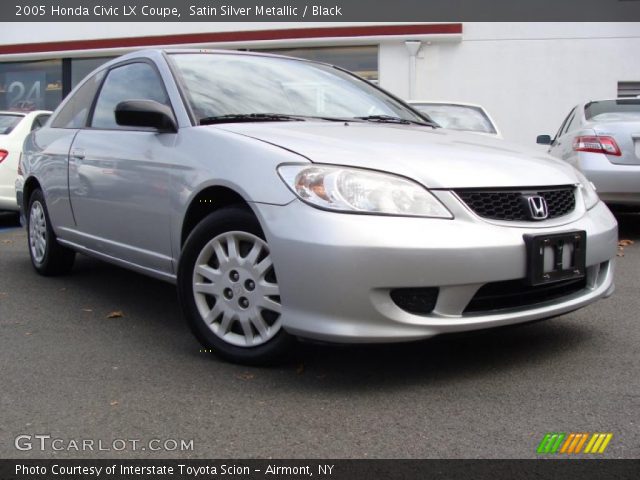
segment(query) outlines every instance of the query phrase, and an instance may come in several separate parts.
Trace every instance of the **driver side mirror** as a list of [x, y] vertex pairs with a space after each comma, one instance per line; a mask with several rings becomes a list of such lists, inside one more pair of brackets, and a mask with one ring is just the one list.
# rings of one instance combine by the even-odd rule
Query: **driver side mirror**
[[552, 141], [550, 135], [538, 135], [536, 141], [537, 144], [546, 145], [551, 145]]
[[118, 103], [115, 109], [115, 115], [116, 123], [122, 126], [155, 128], [159, 133], [177, 133], [177, 125], [171, 108], [158, 102], [151, 100], [129, 100]]

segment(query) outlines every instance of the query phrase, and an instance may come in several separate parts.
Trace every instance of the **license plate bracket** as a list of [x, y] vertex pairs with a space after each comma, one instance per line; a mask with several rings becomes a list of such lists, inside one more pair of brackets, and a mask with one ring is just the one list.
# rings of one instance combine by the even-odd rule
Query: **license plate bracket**
[[546, 284], [564, 280], [581, 278], [585, 276], [586, 248], [586, 231], [572, 231], [563, 233], [543, 235], [524, 234], [524, 238], [527, 249], [527, 283], [533, 286]]

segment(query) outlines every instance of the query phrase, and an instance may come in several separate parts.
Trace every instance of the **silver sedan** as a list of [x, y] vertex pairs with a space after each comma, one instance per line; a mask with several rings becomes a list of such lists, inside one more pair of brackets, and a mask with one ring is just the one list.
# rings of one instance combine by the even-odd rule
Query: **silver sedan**
[[623, 98], [619, 99], [592, 101], [575, 106], [569, 113], [553, 139], [547, 135], [538, 136], [538, 143], [551, 145], [548, 153], [567, 162], [581, 171], [595, 186], [601, 199], [610, 205], [622, 205], [640, 207], [640, 98]]
[[253, 53], [153, 50], [121, 56], [90, 74], [56, 111], [48, 124], [27, 137], [22, 164], [25, 182], [18, 187], [18, 199], [26, 215], [30, 257], [37, 272], [46, 275], [67, 273], [77, 251], [176, 284], [185, 317], [199, 341], [226, 359], [241, 362], [269, 362], [281, 357], [298, 337], [337, 342], [382, 342], [424, 339], [442, 333], [486, 328], [547, 318], [576, 310], [612, 293], [618, 224], [584, 177], [565, 162], [494, 139], [441, 129], [397, 98], [349, 73], [325, 64]]

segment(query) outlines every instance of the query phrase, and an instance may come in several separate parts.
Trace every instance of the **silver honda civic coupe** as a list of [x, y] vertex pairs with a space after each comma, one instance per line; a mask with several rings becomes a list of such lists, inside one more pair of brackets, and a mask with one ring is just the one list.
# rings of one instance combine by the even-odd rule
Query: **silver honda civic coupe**
[[612, 293], [617, 223], [585, 177], [565, 162], [494, 139], [443, 129], [398, 99], [358, 77], [330, 65], [270, 55], [224, 51], [152, 50], [122, 56], [93, 71], [62, 103], [45, 127], [33, 132], [25, 142], [17, 197], [26, 219], [30, 257], [37, 272], [50, 276], [70, 271], [77, 251], [176, 284], [184, 315], [200, 342], [227, 360], [260, 364], [280, 358], [298, 337], [333, 342], [388, 342], [418, 340], [444, 333], [495, 327], [547, 318], [576, 310]]

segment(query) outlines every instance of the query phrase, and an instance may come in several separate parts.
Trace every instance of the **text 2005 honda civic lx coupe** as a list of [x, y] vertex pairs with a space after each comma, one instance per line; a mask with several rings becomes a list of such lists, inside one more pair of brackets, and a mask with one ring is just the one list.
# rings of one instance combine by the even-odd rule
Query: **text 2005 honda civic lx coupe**
[[588, 181], [571, 166], [535, 151], [524, 151], [501, 141], [442, 129], [391, 95], [341, 69], [320, 63], [253, 53], [151, 50], [127, 55], [104, 65], [87, 77], [58, 108], [46, 126], [27, 137], [22, 164], [24, 182], [17, 191], [27, 222], [29, 250], [35, 269], [44, 276], [68, 272], [78, 251], [177, 284], [182, 308], [197, 339], [223, 357], [238, 362], [267, 362], [281, 355], [297, 337], [337, 342], [383, 342], [422, 339], [442, 333], [493, 327], [551, 317], [574, 310], [612, 293], [617, 224]]

